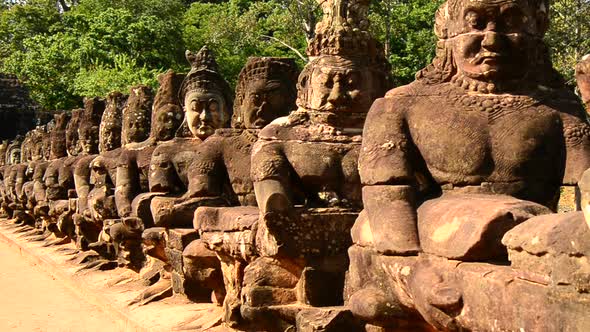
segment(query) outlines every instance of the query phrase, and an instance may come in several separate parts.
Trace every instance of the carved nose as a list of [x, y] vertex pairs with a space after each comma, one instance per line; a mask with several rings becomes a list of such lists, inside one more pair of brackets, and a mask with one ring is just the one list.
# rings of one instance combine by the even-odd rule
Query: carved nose
[[339, 105], [343, 103], [345, 99], [345, 97], [342, 85], [337, 81], [335, 81], [332, 90], [331, 90], [327, 100], [332, 104], [337, 105]]
[[482, 47], [488, 50], [492, 51], [496, 51], [498, 50], [500, 45], [500, 41], [499, 34], [494, 31], [489, 31], [484, 34], [484, 38], [481, 43]]
[[206, 110], [203, 110], [199, 115], [199, 119], [202, 121], [211, 119], [210, 118], [210, 112], [205, 109]]

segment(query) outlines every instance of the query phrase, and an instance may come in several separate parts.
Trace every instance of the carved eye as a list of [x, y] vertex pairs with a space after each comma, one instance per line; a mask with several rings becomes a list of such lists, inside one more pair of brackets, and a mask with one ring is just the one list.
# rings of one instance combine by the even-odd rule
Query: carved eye
[[517, 8], [513, 7], [505, 10], [502, 14], [501, 22], [502, 24], [502, 30], [505, 32], [518, 32], [525, 23], [526, 23], [527, 19], [525, 15]]
[[218, 103], [215, 101], [211, 101], [209, 105], [209, 109], [212, 113], [213, 112], [217, 111], [218, 107]]
[[469, 25], [469, 27], [477, 29], [481, 29], [482, 24], [482, 20], [480, 16], [474, 11], [471, 10], [466, 13], [464, 18], [465, 22]]

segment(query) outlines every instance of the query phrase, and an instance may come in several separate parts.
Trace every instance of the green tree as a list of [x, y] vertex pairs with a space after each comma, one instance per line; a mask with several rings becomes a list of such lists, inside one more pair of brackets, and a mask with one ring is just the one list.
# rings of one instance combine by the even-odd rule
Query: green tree
[[580, 61], [582, 56], [590, 52], [590, 18], [590, 1], [586, 0], [556, 0], [552, 2], [550, 14], [551, 22], [547, 33], [545, 39], [550, 48], [553, 64], [556, 69], [564, 76], [570, 86], [575, 86], [574, 71], [575, 65]]
[[257, 1], [251, 2], [236, 0], [232, 0], [218, 4], [194, 2], [185, 14], [183, 24], [183, 39], [186, 46], [192, 50], [198, 50], [205, 44], [214, 52], [223, 75], [233, 86], [240, 71], [249, 56], [283, 56], [299, 58], [300, 54], [304, 53], [307, 43], [303, 32], [300, 26], [292, 24], [292, 18], [281, 2], [273, 1]]
[[443, 0], [374, 0], [371, 4], [369, 17], [371, 24], [371, 31], [376, 38], [383, 43], [387, 57], [392, 66], [392, 71], [395, 85], [402, 85], [413, 81], [415, 73], [426, 66], [434, 58], [436, 38], [433, 31], [434, 14]]

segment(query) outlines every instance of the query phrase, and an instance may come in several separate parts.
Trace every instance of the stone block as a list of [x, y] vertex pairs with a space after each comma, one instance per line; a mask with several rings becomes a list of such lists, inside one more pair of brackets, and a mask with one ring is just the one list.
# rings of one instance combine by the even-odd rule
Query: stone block
[[182, 251], [177, 250], [169, 248], [166, 248], [165, 251], [169, 263], [172, 267], [175, 272], [182, 274], [183, 272], [183, 262]]
[[333, 307], [329, 308], [311, 308], [302, 310], [297, 314], [296, 321], [297, 332], [349, 332], [362, 331], [362, 326], [360, 322], [354, 318], [350, 310], [340, 307]]
[[513, 268], [549, 276], [555, 285], [573, 285], [579, 290], [587, 293], [590, 289], [590, 264], [588, 260], [590, 255], [590, 232], [582, 212], [571, 212], [562, 214], [553, 214], [535, 217], [519, 225], [507, 233], [503, 239], [503, 243], [508, 247], [510, 260]]
[[299, 302], [315, 306], [328, 306], [341, 305], [343, 302], [343, 296], [345, 273], [344, 271], [323, 271], [319, 269], [310, 267], [306, 267], [303, 271], [297, 287], [298, 298]]
[[552, 213], [549, 209], [543, 206], [532, 202], [520, 200], [509, 196], [499, 195], [469, 194], [446, 194], [441, 197], [427, 201], [418, 208], [418, 227], [420, 242], [424, 252], [452, 259], [457, 259], [465, 261], [478, 261], [507, 258], [507, 252], [501, 241], [504, 234], [515, 226], [537, 215]]
[[254, 223], [258, 222], [259, 216], [259, 211], [257, 207], [247, 206], [241, 207], [225, 207], [221, 208], [217, 207], [200, 207], [195, 211], [193, 224], [194, 228], [202, 232], [206, 231], [210, 232], [223, 231], [241, 231], [251, 229]]
[[198, 234], [196, 230], [192, 229], [184, 229], [176, 228], [168, 230], [168, 236], [167, 247], [177, 250], [182, 251], [194, 240], [198, 239]]

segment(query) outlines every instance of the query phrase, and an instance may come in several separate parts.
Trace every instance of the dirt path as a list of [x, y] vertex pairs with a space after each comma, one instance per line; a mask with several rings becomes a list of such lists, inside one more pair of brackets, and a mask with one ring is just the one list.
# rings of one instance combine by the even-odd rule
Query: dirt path
[[95, 306], [85, 302], [56, 280], [22, 257], [16, 248], [11, 247], [0, 240], [0, 331], [32, 331], [63, 332], [74, 331], [78, 332], [89, 331], [121, 331], [126, 330], [115, 320]]

